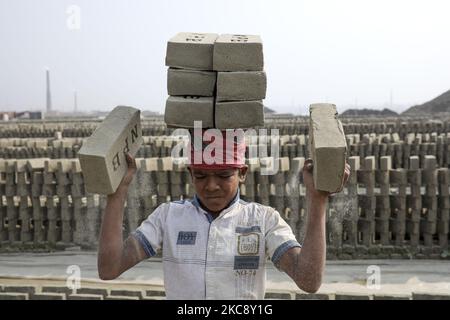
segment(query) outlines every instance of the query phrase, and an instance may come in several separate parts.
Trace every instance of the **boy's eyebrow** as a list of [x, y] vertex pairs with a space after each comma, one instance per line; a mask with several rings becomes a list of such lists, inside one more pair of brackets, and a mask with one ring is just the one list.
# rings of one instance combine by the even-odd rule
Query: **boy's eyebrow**
[[[231, 170], [225, 170], [217, 171], [210, 174], [214, 175], [231, 175], [235, 173], [235, 170], [229, 169]], [[196, 175], [208, 175], [209, 172], [203, 171], [198, 171], [194, 170], [193, 174]]]

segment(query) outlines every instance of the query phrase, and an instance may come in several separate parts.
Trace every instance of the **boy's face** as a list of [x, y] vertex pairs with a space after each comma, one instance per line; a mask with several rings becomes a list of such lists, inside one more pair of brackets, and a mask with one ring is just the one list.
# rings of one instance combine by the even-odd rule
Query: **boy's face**
[[189, 168], [192, 178], [194, 187], [198, 197], [204, 206], [212, 213], [218, 213], [224, 209], [232, 200], [236, 194], [240, 182], [244, 182], [247, 170], [247, 166], [240, 169], [233, 168], [216, 170], [208, 170]]

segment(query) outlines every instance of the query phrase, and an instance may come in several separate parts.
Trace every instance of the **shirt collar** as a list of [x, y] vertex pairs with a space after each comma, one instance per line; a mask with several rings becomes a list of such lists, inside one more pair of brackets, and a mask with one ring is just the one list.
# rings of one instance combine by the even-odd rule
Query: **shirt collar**
[[[201, 205], [200, 200], [197, 195], [196, 193], [192, 201], [192, 204], [198, 209], [204, 210], [207, 215], [210, 222], [212, 221], [212, 217], [210, 213]], [[240, 190], [238, 189], [236, 194], [232, 200], [230, 202], [221, 212], [221, 213], [232, 206], [240, 200]]]

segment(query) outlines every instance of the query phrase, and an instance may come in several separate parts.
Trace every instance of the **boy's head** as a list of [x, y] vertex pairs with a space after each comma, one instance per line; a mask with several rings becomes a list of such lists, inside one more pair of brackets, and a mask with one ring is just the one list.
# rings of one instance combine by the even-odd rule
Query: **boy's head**
[[197, 196], [203, 205], [212, 213], [217, 213], [224, 209], [233, 199], [238, 191], [239, 184], [245, 181], [246, 174], [248, 168], [245, 164], [245, 143], [243, 135], [239, 137], [232, 135], [233, 131], [221, 131], [217, 130], [205, 130], [201, 131], [201, 136], [194, 136], [190, 145], [190, 162], [189, 169]]
[[240, 168], [216, 169], [200, 169], [193, 167], [188, 167], [191, 174], [194, 187], [197, 195], [203, 205], [212, 213], [218, 213], [224, 209], [234, 198], [239, 188], [239, 183], [244, 183], [248, 167], [244, 166]]

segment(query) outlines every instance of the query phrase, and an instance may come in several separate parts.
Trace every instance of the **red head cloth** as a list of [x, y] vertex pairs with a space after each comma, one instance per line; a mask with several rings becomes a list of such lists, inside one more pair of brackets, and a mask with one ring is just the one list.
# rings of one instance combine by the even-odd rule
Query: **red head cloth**
[[245, 144], [244, 133], [243, 129], [235, 129], [221, 130], [215, 129], [201, 130], [194, 130], [194, 135], [191, 134], [191, 142], [189, 145], [190, 150], [189, 151], [190, 157], [189, 162], [191, 168], [204, 169], [218, 169], [241, 168], [245, 165], [245, 152], [246, 148]]

